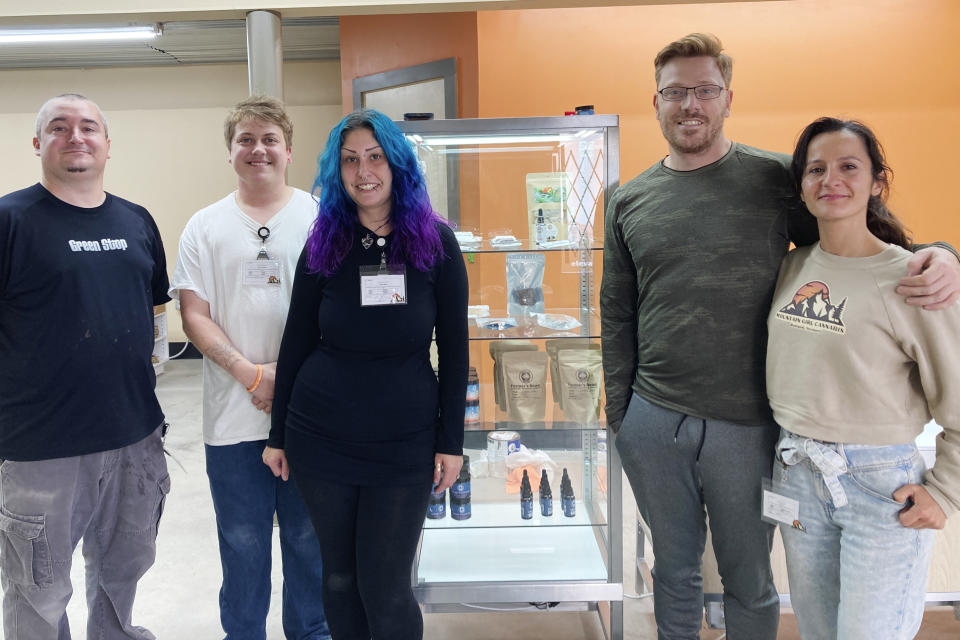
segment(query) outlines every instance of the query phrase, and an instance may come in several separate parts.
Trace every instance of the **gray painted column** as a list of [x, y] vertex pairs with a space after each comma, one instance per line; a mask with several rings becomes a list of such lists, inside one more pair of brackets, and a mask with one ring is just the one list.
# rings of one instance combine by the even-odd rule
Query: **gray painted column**
[[252, 96], [261, 94], [283, 99], [282, 65], [283, 59], [281, 29], [281, 18], [279, 13], [263, 10], [256, 10], [246, 13], [247, 54], [248, 62], [249, 89]]

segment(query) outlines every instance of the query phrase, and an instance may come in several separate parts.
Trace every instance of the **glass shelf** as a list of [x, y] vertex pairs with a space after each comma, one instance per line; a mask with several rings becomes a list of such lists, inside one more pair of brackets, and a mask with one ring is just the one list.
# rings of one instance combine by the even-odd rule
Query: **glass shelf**
[[581, 323], [581, 326], [566, 330], [557, 330], [541, 326], [533, 316], [511, 315], [504, 309], [491, 309], [488, 318], [512, 318], [518, 325], [508, 329], [490, 329], [478, 327], [477, 318], [468, 318], [469, 340], [532, 339], [545, 339], [570, 337], [579, 338], [594, 338], [599, 339], [601, 326], [599, 312], [593, 307], [587, 313], [587, 322], [584, 322], [581, 308], [547, 308], [544, 313], [566, 315]]
[[484, 529], [424, 529], [416, 577], [420, 583], [448, 583], [506, 581], [533, 581], [608, 580], [607, 568], [593, 527], [520, 527], [495, 533]]
[[538, 253], [571, 251], [569, 252], [577, 252], [581, 250], [595, 251], [599, 251], [603, 249], [602, 243], [594, 241], [590, 246], [584, 247], [575, 246], [559, 247], [542, 247], [538, 245], [533, 240], [517, 239], [522, 243], [518, 246], [501, 247], [491, 246], [486, 238], [483, 244], [478, 247], [474, 248], [465, 247], [461, 245], [461, 250], [462, 254], [485, 253], [537, 252]]
[[506, 420], [498, 420], [496, 421], [486, 421], [475, 423], [465, 424], [465, 431], [473, 432], [478, 431], [546, 431], [554, 430], [559, 431], [577, 431], [602, 430], [606, 428], [606, 421], [598, 421], [591, 423], [584, 423], [561, 420], [548, 420], [525, 423]]

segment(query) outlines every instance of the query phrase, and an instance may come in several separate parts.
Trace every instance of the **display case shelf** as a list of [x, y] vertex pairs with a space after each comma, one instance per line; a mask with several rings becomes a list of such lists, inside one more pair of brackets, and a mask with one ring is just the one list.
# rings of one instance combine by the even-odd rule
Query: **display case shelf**
[[562, 246], [544, 247], [536, 244], [535, 240], [525, 239], [520, 239], [520, 245], [503, 247], [493, 246], [490, 244], [489, 239], [484, 239], [483, 244], [475, 248], [461, 245], [461, 253], [466, 254], [473, 254], [523, 252], [534, 252], [538, 253], [551, 252], [555, 253], [564, 252], [578, 253], [583, 250], [590, 251], [602, 251], [602, 244], [595, 241], [585, 246], [581, 246], [574, 242], [569, 246]]
[[[519, 493], [507, 493], [506, 478], [481, 474], [471, 480], [471, 518], [455, 521], [448, 506], [445, 519], [426, 519], [414, 571], [414, 591], [428, 610], [448, 610], [452, 607], [545, 601], [569, 607], [610, 608], [604, 624], [609, 638], [622, 639], [622, 590], [621, 469], [615, 451], [607, 448], [597, 346], [601, 328], [597, 282], [602, 266], [603, 210], [618, 182], [619, 124], [617, 116], [574, 116], [570, 117], [419, 121], [399, 123], [413, 146], [426, 176], [431, 202], [460, 232], [473, 234], [474, 243], [460, 242], [469, 280], [469, 305], [486, 307], [487, 318], [512, 318], [516, 327], [484, 328], [472, 317], [469, 322], [470, 362], [477, 376], [468, 394], [468, 413], [465, 422], [465, 451], [474, 463], [482, 458], [489, 435], [514, 430], [520, 443], [552, 459], [553, 516], [541, 516], [536, 489], [533, 498], [533, 518], [522, 520]], [[494, 365], [490, 346], [507, 340], [527, 342], [510, 348], [552, 354], [545, 372], [543, 354], [533, 357], [532, 371], [512, 368], [509, 396], [503, 367]], [[564, 466], [568, 470], [576, 501], [576, 517], [567, 518], [562, 514], [559, 475]], [[571, 317], [578, 326], [559, 328], [539, 324], [531, 311]], [[522, 261], [536, 263], [543, 276], [516, 273]], [[513, 247], [490, 244], [496, 236], [514, 236]], [[533, 389], [529, 407], [521, 404], [523, 389]], [[511, 254], [544, 256], [512, 261]], [[527, 468], [538, 477], [539, 466], [533, 463]], [[576, 396], [578, 384], [590, 393]], [[556, 338], [573, 340], [561, 347]], [[582, 351], [561, 357], [563, 351]], [[513, 476], [510, 490], [518, 490]], [[503, 361], [522, 362], [511, 356]]]
[[[561, 330], [542, 326], [533, 315], [508, 314], [505, 308], [490, 309], [488, 317], [469, 318], [468, 327], [470, 340], [497, 340], [510, 339], [541, 340], [570, 337], [600, 339], [600, 316], [597, 310], [593, 308], [586, 310], [587, 320], [583, 321], [583, 310], [579, 308], [545, 308], [544, 314], [566, 315], [577, 321], [580, 326]], [[482, 328], [479, 322], [485, 319], [512, 318], [516, 323], [515, 327], [503, 329]]]

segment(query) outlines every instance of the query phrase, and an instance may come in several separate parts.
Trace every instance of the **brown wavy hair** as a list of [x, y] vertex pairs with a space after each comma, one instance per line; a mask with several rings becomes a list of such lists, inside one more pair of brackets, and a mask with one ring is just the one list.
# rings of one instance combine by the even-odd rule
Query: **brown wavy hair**
[[872, 177], [881, 185], [880, 195], [869, 197], [866, 221], [868, 229], [874, 236], [887, 243], [895, 244], [910, 250], [913, 245], [911, 233], [905, 226], [886, 206], [890, 182], [893, 172], [887, 164], [882, 146], [873, 131], [863, 123], [855, 120], [846, 120], [830, 117], [822, 117], [809, 124], [799, 135], [792, 158], [791, 171], [797, 192], [802, 192], [802, 182], [806, 165], [809, 145], [816, 136], [839, 131], [849, 131], [857, 135], [864, 142], [871, 164]]

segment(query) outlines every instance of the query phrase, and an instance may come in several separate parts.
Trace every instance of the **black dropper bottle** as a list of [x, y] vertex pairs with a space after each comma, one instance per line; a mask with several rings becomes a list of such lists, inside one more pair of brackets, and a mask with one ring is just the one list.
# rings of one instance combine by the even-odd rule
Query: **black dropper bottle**
[[551, 487], [550, 487], [546, 469], [543, 469], [541, 475], [539, 490], [539, 497], [541, 513], [542, 516], [547, 517], [552, 516], [553, 512], [552, 495]]
[[522, 519], [532, 519], [533, 513], [533, 493], [526, 469], [524, 469], [521, 484], [521, 497], [520, 501], [521, 507], [521, 515]]
[[571, 481], [570, 480], [566, 468], [564, 468], [561, 483], [561, 506], [565, 517], [575, 517], [576, 511], [575, 499]]

